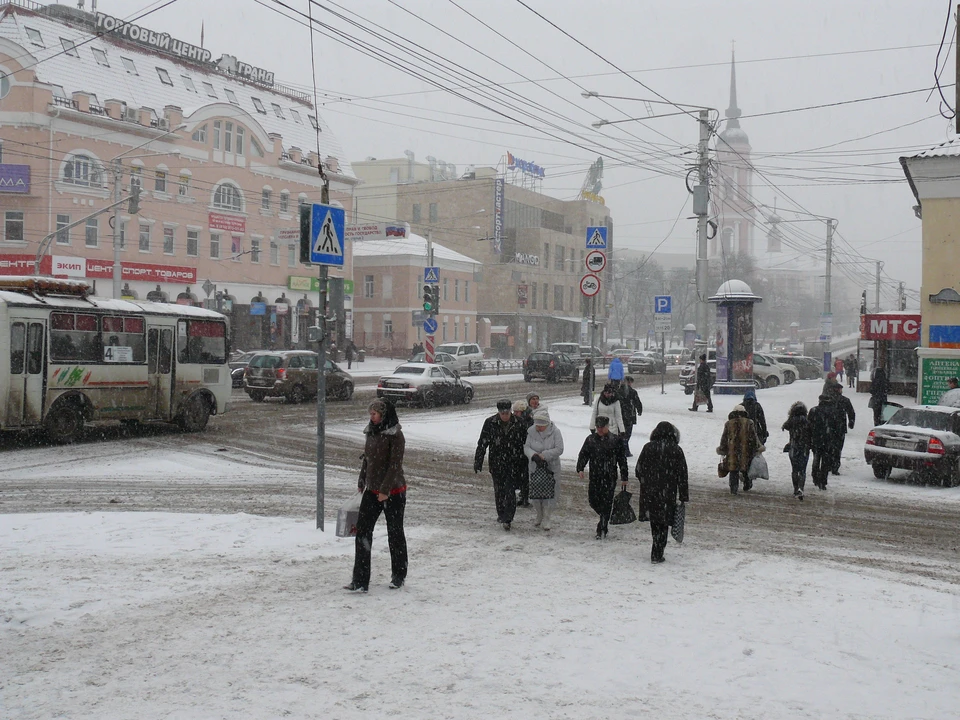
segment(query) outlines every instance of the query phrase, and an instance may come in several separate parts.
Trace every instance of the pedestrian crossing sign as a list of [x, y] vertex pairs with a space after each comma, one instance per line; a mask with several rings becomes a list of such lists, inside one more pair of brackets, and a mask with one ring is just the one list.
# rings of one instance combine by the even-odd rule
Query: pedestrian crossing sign
[[439, 284], [439, 266], [433, 266], [431, 267], [425, 267], [424, 272], [424, 282], [431, 284]]
[[608, 246], [607, 241], [607, 226], [592, 226], [586, 228], [586, 249], [591, 250], [606, 250]]
[[310, 263], [343, 266], [344, 262], [345, 215], [344, 208], [320, 204], [312, 204], [310, 239]]

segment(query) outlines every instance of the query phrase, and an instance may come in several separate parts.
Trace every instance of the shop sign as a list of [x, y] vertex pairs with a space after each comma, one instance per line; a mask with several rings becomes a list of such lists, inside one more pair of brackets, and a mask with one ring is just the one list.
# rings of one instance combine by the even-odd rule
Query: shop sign
[[350, 279], [344, 279], [343, 283], [344, 291], [345, 295], [352, 295], [354, 292], [354, 281]]
[[345, 225], [345, 239], [349, 241], [380, 240], [400, 239], [409, 237], [409, 229], [406, 224], [396, 223], [364, 223], [364, 224]]
[[496, 177], [495, 182], [494, 213], [494, 225], [493, 252], [499, 255], [502, 251], [503, 218], [504, 204], [505, 179]]
[[277, 231], [275, 237], [278, 245], [287, 244], [287, 245], [294, 244], [298, 244], [300, 240], [300, 228], [285, 228]]
[[[121, 279], [125, 281], [141, 281], [159, 283], [192, 284], [197, 282], [197, 268], [141, 263], [121, 263]], [[85, 277], [89, 278], [102, 279], [110, 279], [113, 275], [113, 262], [109, 260], [88, 259], [86, 261]]]
[[0, 164], [0, 193], [12, 193], [27, 194], [30, 190], [30, 165], [8, 164]]
[[77, 277], [81, 278], [86, 277], [86, 261], [82, 258], [62, 256], [52, 256], [51, 275], [58, 276]]
[[533, 266], [539, 266], [540, 262], [539, 256], [530, 254], [517, 252], [515, 255], [515, 263]]
[[938, 404], [942, 394], [948, 390], [947, 379], [954, 377], [960, 377], [960, 358], [921, 358], [921, 367], [920, 404]]
[[262, 302], [252, 302], [250, 305], [249, 315], [254, 316], [266, 316], [266, 303]]
[[514, 157], [511, 152], [507, 152], [507, 167], [511, 170], [517, 170], [533, 177], [541, 178], [545, 178], [545, 172], [543, 168], [533, 163]]
[[[16, 276], [31, 275], [35, 274], [35, 255], [19, 254], [0, 254], [0, 275]], [[40, 274], [50, 274], [51, 260], [51, 256], [44, 256], [41, 260]]]
[[306, 276], [288, 276], [288, 288], [295, 291], [308, 292], [320, 292], [320, 283], [319, 278]]
[[861, 338], [865, 340], [910, 341], [920, 342], [921, 314], [885, 313], [880, 314], [868, 314], [863, 316]]
[[275, 311], [276, 315], [287, 315], [289, 311], [289, 304], [285, 303], [277, 303], [275, 306]]
[[245, 218], [221, 213], [211, 212], [208, 215], [208, 225], [211, 230], [223, 230], [228, 232], [245, 234]]

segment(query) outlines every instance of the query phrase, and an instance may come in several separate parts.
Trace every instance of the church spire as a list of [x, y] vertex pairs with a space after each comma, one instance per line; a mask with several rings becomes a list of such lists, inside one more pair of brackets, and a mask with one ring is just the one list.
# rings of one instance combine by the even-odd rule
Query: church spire
[[737, 104], [736, 74], [735, 65], [735, 50], [731, 48], [731, 70], [730, 93], [730, 102], [729, 107], [725, 110], [725, 115], [728, 120], [727, 125], [728, 128], [740, 128], [739, 118], [743, 115]]

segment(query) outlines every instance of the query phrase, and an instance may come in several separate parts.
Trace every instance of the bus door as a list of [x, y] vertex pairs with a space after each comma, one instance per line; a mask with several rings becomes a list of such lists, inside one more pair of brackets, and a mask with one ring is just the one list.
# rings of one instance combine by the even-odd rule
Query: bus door
[[7, 409], [7, 427], [28, 427], [40, 424], [43, 412], [44, 380], [46, 363], [45, 352], [45, 321], [31, 320], [15, 320], [11, 322], [10, 365], [10, 382]]
[[148, 332], [148, 375], [153, 401], [154, 417], [160, 419], [169, 419], [170, 413], [173, 384], [172, 380], [173, 332], [172, 328], [151, 328]]

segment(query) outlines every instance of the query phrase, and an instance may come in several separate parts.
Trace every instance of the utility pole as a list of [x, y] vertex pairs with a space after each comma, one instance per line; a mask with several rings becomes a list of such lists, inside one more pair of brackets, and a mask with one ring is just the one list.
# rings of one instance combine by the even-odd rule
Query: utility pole
[[[956, 42], [955, 53], [955, 69], [956, 71], [955, 78], [960, 78], [960, 33], [955, 33]], [[955, 83], [956, 95], [955, 108], [960, 110], [960, 80]], [[955, 112], [956, 122], [956, 132], [960, 135], [960, 112]], [[960, 4], [958, 4], [955, 19], [960, 18]]]
[[904, 282], [900, 281], [898, 288], [898, 309], [903, 312], [906, 308], [906, 304], [905, 289]]
[[[435, 335], [432, 333], [427, 333], [425, 337], [425, 362], [432, 363], [435, 361]], [[427, 267], [434, 267], [434, 255], [432, 241], [432, 230], [428, 229], [426, 234]], [[437, 313], [436, 305], [434, 304], [429, 313], [429, 317], [435, 317]], [[439, 279], [438, 284], [435, 289], [437, 299], [439, 299]]]
[[694, 189], [694, 213], [697, 217], [696, 287], [698, 296], [697, 317], [697, 331], [700, 337], [700, 345], [705, 349], [708, 343], [708, 312], [707, 293], [708, 271], [707, 248], [707, 218], [709, 207], [709, 184], [708, 143], [710, 135], [709, 110], [699, 110], [698, 178], [698, 184]]
[[[823, 366], [825, 371], [830, 371], [832, 363], [832, 353], [830, 348], [832, 333], [831, 275], [833, 244], [833, 234], [836, 224], [836, 220], [828, 218], [827, 223], [825, 265], [824, 307], [821, 325], [821, 334], [825, 340], [823, 351]], [[830, 334], [823, 332], [827, 329], [827, 323], [829, 323]]]
[[881, 271], [883, 263], [880, 261], [876, 261], [875, 297], [875, 303], [874, 312], [879, 313], [880, 309], [880, 305]]
[[[317, 414], [317, 469], [316, 473], [317, 483], [317, 528], [324, 531], [325, 485], [325, 409], [326, 379], [325, 375], [327, 330], [327, 300], [328, 268], [327, 264], [321, 264], [319, 270], [320, 291], [318, 324], [321, 329], [318, 345]], [[318, 171], [322, 181], [321, 196], [321, 204], [329, 206], [329, 180], [323, 171], [323, 161], [318, 156]]]
[[[113, 291], [112, 295], [114, 299], [120, 299], [121, 295], [122, 274], [121, 261], [121, 223], [119, 213], [115, 210], [113, 218], [113, 264], [112, 277]], [[116, 158], [113, 162], [113, 199], [116, 204], [121, 200], [122, 165], [120, 159]]]

